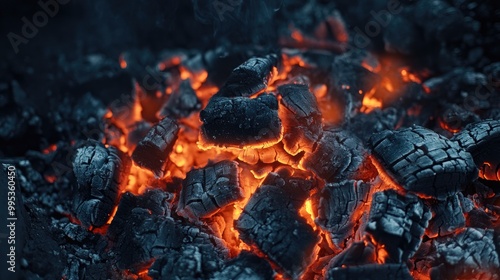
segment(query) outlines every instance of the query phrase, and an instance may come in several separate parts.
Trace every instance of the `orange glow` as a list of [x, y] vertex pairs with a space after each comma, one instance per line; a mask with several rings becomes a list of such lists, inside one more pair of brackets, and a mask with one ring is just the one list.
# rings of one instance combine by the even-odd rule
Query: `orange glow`
[[298, 29], [294, 29], [291, 34], [291, 37], [298, 42], [303, 42], [304, 40], [304, 38], [302, 34]]
[[302, 217], [306, 219], [307, 223], [312, 226], [314, 230], [318, 229], [314, 221], [315, 219], [313, 211], [313, 208], [311, 199], [307, 199], [304, 204], [302, 208], [300, 209], [299, 213]]
[[127, 68], [127, 63], [122, 54], [121, 56], [120, 54], [119, 59], [119, 63], [121, 68], [123, 69]]
[[374, 110], [378, 108], [382, 108], [382, 101], [374, 97], [375, 92], [375, 88], [365, 94], [362, 101], [362, 105], [363, 105], [360, 111], [366, 114], [367, 114]]
[[421, 79], [414, 74], [410, 73], [407, 69], [402, 69], [401, 71], [401, 75], [404, 82], [414, 82], [420, 84], [422, 83]]
[[42, 151], [43, 154], [48, 154], [53, 152], [57, 150], [57, 146], [56, 144], [52, 144], [50, 145], [46, 148], [43, 150]]

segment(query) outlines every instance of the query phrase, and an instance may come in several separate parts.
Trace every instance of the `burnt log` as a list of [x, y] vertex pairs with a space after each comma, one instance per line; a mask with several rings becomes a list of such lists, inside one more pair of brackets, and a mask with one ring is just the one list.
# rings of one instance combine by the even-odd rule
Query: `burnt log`
[[445, 200], [432, 202], [430, 204], [430, 208], [433, 214], [433, 218], [430, 220], [428, 230], [427, 228], [426, 234], [431, 238], [438, 236], [443, 236], [454, 233], [459, 229], [465, 227], [465, 219], [459, 199], [458, 195], [452, 195]]
[[131, 164], [130, 158], [126, 154], [111, 146], [107, 148], [102, 144], [96, 141], [89, 141], [83, 146], [77, 149], [76, 155], [73, 161], [73, 171], [75, 175], [77, 183], [77, 188], [73, 203], [73, 212], [84, 227], [99, 227], [104, 225], [108, 220], [114, 208], [118, 201], [121, 191], [127, 183]]
[[435, 250], [435, 255], [430, 256], [434, 259], [433, 266], [430, 270], [430, 279], [498, 279], [500, 263], [498, 254], [499, 242], [498, 234], [491, 229], [467, 228], [465, 230], [456, 235], [434, 240], [433, 247]]
[[272, 279], [274, 273], [270, 265], [267, 261], [248, 251], [242, 251], [237, 257], [227, 262], [224, 267], [221, 271], [215, 273], [211, 280], [217, 280], [232, 279], [236, 280], [257, 279]]
[[376, 249], [374, 245], [370, 242], [355, 242], [350, 244], [351, 245], [334, 257], [329, 262], [326, 270], [329, 271], [335, 268], [345, 267], [352, 266], [357, 266], [374, 263], [376, 262]]
[[235, 221], [235, 227], [240, 234], [240, 239], [244, 242], [252, 246], [256, 247], [262, 252], [288, 276], [295, 279], [299, 278], [311, 262], [313, 256], [314, 248], [319, 239], [317, 234], [304, 218], [299, 215], [297, 210], [287, 197], [286, 191], [281, 187], [270, 185], [263, 185], [253, 194], [238, 220]]
[[167, 117], [166, 117], [151, 128], [144, 139], [139, 142], [132, 155], [132, 158], [137, 165], [143, 168], [145, 168], [153, 172], [156, 177], [163, 177], [168, 160], [168, 156], [172, 150], [174, 144], [177, 139], [177, 134], [179, 130], [178, 124], [173, 120]]
[[302, 151], [306, 151], [311, 152], [313, 149], [313, 145], [317, 142], [321, 135], [322, 131], [322, 117], [317, 104], [315, 96], [309, 90], [308, 85], [296, 84], [289, 84], [278, 87], [278, 92], [282, 97], [280, 102], [284, 109], [280, 111], [280, 117], [283, 123], [284, 133], [282, 141], [285, 149], [290, 154], [295, 155]]
[[200, 112], [200, 118], [203, 123], [201, 129], [202, 140], [207, 143], [224, 146], [242, 147], [248, 145], [254, 145], [269, 146], [277, 142], [281, 136], [281, 122], [278, 116], [278, 103], [275, 96], [268, 94], [264, 94], [254, 99], [242, 97], [228, 98], [213, 97], [208, 104], [205, 109]]
[[386, 190], [388, 191], [378, 192], [373, 195], [369, 218], [365, 231], [375, 240], [377, 244], [383, 245], [388, 255], [390, 262], [405, 262], [416, 252], [421, 243], [424, 232], [431, 217], [430, 211], [416, 195], [409, 193], [404, 196], [399, 194], [393, 190]]
[[354, 234], [354, 227], [359, 221], [360, 216], [359, 209], [362, 205], [368, 202], [369, 197], [370, 185], [362, 181], [349, 180], [338, 183], [330, 183], [326, 184], [319, 195], [315, 199], [318, 210], [318, 215], [315, 222], [324, 229], [328, 231], [333, 244], [340, 248], [345, 248], [345, 240]]
[[163, 108], [162, 107], [160, 115], [163, 117], [170, 117], [176, 119], [188, 117], [192, 113], [200, 109], [201, 107], [201, 103], [192, 87], [189, 80], [184, 80], [180, 85], [178, 89], [171, 94], [168, 100]]
[[368, 152], [363, 146], [361, 140], [349, 132], [338, 128], [333, 128], [325, 130], [314, 151], [306, 154], [303, 160], [303, 166], [313, 172], [319, 177], [328, 182], [338, 181], [346, 179], [369, 179], [372, 175], [373, 168], [367, 158]]
[[483, 179], [500, 181], [500, 148], [498, 147], [500, 143], [500, 120], [487, 120], [468, 125], [461, 131], [450, 139], [454, 141], [471, 154], [480, 171], [480, 175]]
[[186, 178], [182, 184], [183, 186], [180, 192], [177, 210], [177, 214], [193, 221], [203, 218], [209, 217], [216, 213], [221, 209], [243, 198], [243, 191], [239, 181], [239, 172], [237, 162], [231, 161], [223, 161], [209, 165], [200, 169], [194, 169], [187, 173]]
[[477, 177], [477, 171], [471, 155], [456, 143], [430, 130], [417, 126], [413, 126], [395, 131], [387, 130], [372, 136], [369, 143], [372, 149], [372, 160], [383, 180], [393, 185], [400, 186], [406, 190], [437, 198], [442, 200], [464, 189], [465, 185]]
[[413, 279], [406, 264], [368, 264], [364, 265], [350, 267], [340, 268], [338, 267], [328, 270], [324, 279], [347, 280], [352, 279], [367, 280], [390, 279], [407, 280], [411, 280]]
[[278, 55], [273, 54], [262, 57], [254, 57], [249, 59], [233, 70], [226, 82], [217, 94], [217, 96], [232, 97], [248, 97], [266, 89], [269, 81], [272, 76], [273, 67], [276, 67], [278, 62]]

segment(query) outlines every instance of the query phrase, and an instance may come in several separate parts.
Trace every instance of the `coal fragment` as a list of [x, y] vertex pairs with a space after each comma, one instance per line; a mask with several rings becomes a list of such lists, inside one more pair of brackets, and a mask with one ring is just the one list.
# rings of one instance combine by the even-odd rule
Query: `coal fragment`
[[109, 218], [115, 206], [118, 202], [121, 190], [128, 181], [128, 175], [131, 164], [130, 158], [119, 150], [111, 146], [106, 148], [104, 145], [96, 141], [88, 141], [85, 145], [77, 149], [76, 155], [73, 161], [73, 171], [75, 175], [77, 183], [77, 188], [73, 203], [73, 212], [84, 227], [99, 227], [105, 224]]
[[356, 266], [368, 264], [375, 263], [376, 259], [376, 249], [374, 245], [370, 242], [353, 242], [347, 248], [331, 259], [327, 267], [327, 271], [337, 268], [349, 266]]
[[465, 185], [477, 177], [477, 170], [470, 154], [454, 142], [430, 130], [417, 126], [413, 126], [395, 131], [387, 130], [372, 136], [369, 142], [373, 155], [372, 159], [382, 178], [392, 184], [396, 183], [407, 190], [443, 199], [464, 189]]
[[352, 279], [369, 280], [388, 279], [392, 279], [411, 280], [413, 279], [406, 264], [367, 264], [365, 265], [355, 266], [351, 267], [339, 268], [338, 267], [328, 270], [325, 279], [346, 280]]
[[309, 90], [308, 85], [296, 84], [288, 84], [278, 87], [278, 92], [282, 97], [280, 102], [283, 107], [283, 114], [280, 109], [280, 117], [283, 123], [284, 133], [282, 141], [285, 149], [290, 154], [295, 155], [302, 151], [312, 152], [313, 146], [317, 141], [321, 135], [322, 131], [322, 117], [317, 104], [315, 97]]
[[377, 109], [374, 110], [369, 113], [358, 114], [349, 120], [349, 122], [345, 124], [345, 127], [363, 141], [363, 143], [367, 143], [372, 134], [380, 132], [389, 129], [395, 129], [398, 122], [399, 118], [398, 110], [392, 107], [390, 107], [383, 110]]
[[267, 88], [267, 85], [272, 75], [273, 67], [277, 67], [278, 57], [274, 54], [273, 54], [262, 57], [254, 57], [249, 59], [233, 70], [228, 79], [224, 85], [217, 94], [217, 96], [232, 97], [248, 97]]
[[213, 277], [211, 277], [212, 280], [235, 279], [235, 280], [258, 279], [272, 279], [274, 273], [269, 263], [265, 260], [248, 251], [242, 251], [237, 257], [227, 262], [224, 267], [221, 271], [215, 273]]
[[205, 167], [200, 169], [194, 169], [187, 173], [186, 178], [183, 182], [183, 186], [180, 193], [179, 202], [177, 209], [178, 214], [191, 220], [196, 220], [212, 216], [222, 208], [243, 198], [243, 191], [239, 182], [239, 174], [237, 162], [225, 160]]
[[488, 180], [500, 181], [500, 148], [498, 147], [500, 143], [500, 120], [485, 120], [477, 123], [467, 125], [463, 130], [453, 136], [451, 139], [459, 144], [463, 148], [471, 154], [476, 164], [479, 168], [481, 177]]
[[361, 141], [356, 136], [345, 130], [338, 128], [332, 128], [325, 130], [314, 151], [305, 155], [303, 162], [304, 167], [312, 171], [318, 176], [328, 182], [338, 181], [345, 179], [365, 179], [370, 177], [371, 164], [367, 159], [368, 153], [363, 146]]
[[431, 217], [430, 211], [416, 195], [409, 193], [404, 196], [399, 194], [393, 190], [387, 190], [382, 192], [378, 192], [373, 195], [369, 218], [365, 231], [375, 240], [377, 244], [383, 244], [390, 260], [394, 262], [403, 262], [408, 260], [417, 250], [421, 243], [424, 232]]
[[275, 96], [268, 94], [263, 94], [254, 99], [242, 97], [229, 98], [219, 97], [212, 97], [205, 109], [200, 112], [200, 118], [203, 123], [201, 129], [201, 135], [203, 140], [207, 143], [226, 146], [242, 147], [246, 145], [260, 145], [265, 146], [271, 143], [277, 142], [281, 135], [281, 122], [278, 116], [278, 104]]
[[145, 138], [140, 141], [132, 154], [132, 158], [137, 165], [150, 170], [158, 177], [163, 177], [168, 160], [168, 156], [172, 150], [174, 144], [177, 139], [177, 134], [179, 130], [178, 124], [173, 120], [167, 117], [166, 117], [150, 129]]
[[318, 236], [304, 218], [300, 217], [296, 205], [292, 204], [287, 197], [287, 193], [284, 188], [272, 185], [262, 185], [252, 196], [247, 204], [238, 220], [235, 221], [235, 227], [240, 234], [241, 240], [250, 245], [256, 247], [268, 257], [273, 262], [283, 270], [286, 275], [293, 278], [298, 278], [305, 270], [312, 261], [314, 248], [318, 240]]
[[331, 240], [337, 247], [344, 248], [345, 246], [344, 242], [346, 238], [354, 234], [353, 230], [360, 217], [358, 211], [359, 207], [368, 202], [368, 197], [370, 189], [370, 185], [361, 181], [348, 180], [338, 183], [330, 183], [326, 184], [316, 199], [318, 207], [318, 215], [315, 222], [324, 229], [329, 232]]
[[197, 96], [191, 85], [188, 79], [180, 83], [179, 89], [173, 92], [170, 96], [164, 107], [161, 110], [161, 116], [168, 116], [176, 119], [188, 117], [192, 113], [200, 109], [201, 105], [200, 101]]
[[431, 238], [438, 236], [443, 236], [454, 233], [457, 230], [465, 226], [465, 219], [459, 199], [458, 195], [453, 195], [442, 201], [437, 201], [430, 203], [430, 207], [434, 217], [430, 220], [428, 229], [426, 233]]

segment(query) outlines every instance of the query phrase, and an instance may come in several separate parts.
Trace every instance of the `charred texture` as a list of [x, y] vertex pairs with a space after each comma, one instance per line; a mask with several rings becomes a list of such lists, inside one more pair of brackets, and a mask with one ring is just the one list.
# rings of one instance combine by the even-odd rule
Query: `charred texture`
[[325, 279], [346, 280], [352, 279], [367, 280], [390, 279], [412, 280], [413, 279], [406, 264], [368, 264], [364, 265], [350, 267], [340, 268], [337, 267], [329, 270], [328, 269]]
[[346, 238], [353, 234], [354, 227], [359, 221], [359, 216], [357, 212], [360, 206], [368, 202], [368, 197], [370, 189], [370, 185], [362, 181], [349, 180], [338, 183], [330, 183], [326, 184], [317, 198], [318, 211], [318, 215], [315, 222], [324, 229], [328, 231], [333, 242], [337, 247], [344, 248], [345, 246], [344, 242]]
[[334, 128], [325, 130], [314, 151], [305, 155], [303, 162], [304, 167], [313, 171], [318, 176], [328, 182], [338, 181], [345, 179], [368, 179], [371, 175], [372, 167], [367, 158], [368, 153], [363, 146], [361, 141], [355, 136], [347, 131], [340, 129]]
[[498, 147], [500, 142], [500, 120], [487, 120], [468, 125], [460, 132], [453, 136], [452, 140], [457, 142], [462, 147], [471, 154], [476, 164], [479, 168], [481, 177], [486, 179], [500, 181], [500, 148]]
[[274, 273], [269, 263], [265, 260], [248, 251], [242, 251], [237, 257], [227, 262], [224, 267], [221, 271], [215, 273], [211, 280], [217, 280], [232, 279], [236, 280], [257, 279], [272, 279]]
[[294, 84], [289, 84], [278, 87], [278, 92], [281, 96], [281, 105], [283, 105], [285, 113], [279, 115], [283, 123], [284, 130], [283, 141], [285, 150], [291, 154], [295, 155], [302, 151], [306, 151], [311, 152], [313, 149], [313, 145], [317, 142], [321, 135], [322, 131], [322, 117], [317, 104], [315, 97], [309, 90], [308, 85]]
[[354, 242], [348, 247], [336, 256], [332, 258], [327, 267], [327, 271], [337, 268], [352, 266], [358, 266], [368, 264], [375, 263], [376, 259], [376, 249], [374, 245], [370, 242]]
[[217, 212], [222, 208], [243, 198], [243, 191], [239, 181], [239, 174], [237, 162], [231, 161], [222, 161], [217, 163], [209, 165], [200, 169], [194, 169], [187, 173], [186, 178], [183, 182], [183, 186], [181, 190], [177, 209], [177, 213], [182, 216], [194, 221], [203, 218], [209, 217]]
[[263, 182], [262, 185], [270, 185], [275, 186], [280, 188], [284, 191], [283, 198], [289, 202], [289, 206], [293, 207], [294, 209], [298, 209], [302, 207], [304, 203], [308, 198], [313, 189], [317, 187], [316, 182], [311, 179], [310, 174], [304, 173], [306, 172], [295, 171], [290, 168], [283, 167], [278, 169], [274, 172], [270, 172]]
[[191, 85], [189, 80], [185, 80], [180, 84], [179, 89], [173, 92], [170, 96], [168, 100], [165, 105], [161, 111], [161, 116], [168, 116], [176, 119], [188, 117], [192, 113], [200, 109], [201, 107], [201, 103]]
[[105, 224], [109, 218], [115, 206], [118, 202], [121, 190], [127, 182], [128, 175], [131, 164], [130, 158], [125, 154], [113, 147], [106, 148], [104, 145], [96, 141], [90, 141], [78, 149], [73, 162], [73, 169], [77, 183], [77, 188], [73, 203], [73, 211], [76, 216], [85, 227], [99, 227]]
[[276, 67], [278, 62], [278, 57], [274, 54], [263, 56], [251, 58], [233, 70], [228, 79], [224, 85], [217, 94], [217, 96], [232, 97], [248, 97], [265, 89], [272, 75], [273, 67]]
[[410, 193], [404, 196], [399, 194], [393, 190], [386, 190], [388, 191], [378, 192], [373, 195], [369, 218], [365, 231], [379, 244], [384, 246], [390, 261], [395, 262], [405, 262], [416, 252], [421, 243], [424, 232], [431, 217], [430, 211], [416, 195]]
[[263, 185], [253, 194], [238, 220], [235, 221], [235, 227], [240, 234], [240, 239], [252, 246], [256, 247], [289, 276], [293, 278], [298, 278], [312, 261], [313, 251], [315, 246], [318, 241], [318, 237], [310, 225], [299, 214], [295, 204], [291, 203], [284, 188], [278, 186], [268, 185]]
[[173, 120], [167, 117], [151, 128], [144, 139], [139, 142], [132, 155], [132, 158], [137, 165], [153, 172], [158, 177], [163, 177], [168, 160], [168, 156], [172, 150], [174, 144], [177, 139], [177, 134], [179, 130], [178, 124]]
[[399, 120], [399, 116], [397, 109], [393, 108], [386, 108], [388, 109], [381, 110], [377, 109], [367, 114], [358, 114], [349, 120], [349, 122], [344, 126], [363, 141], [363, 143], [368, 143], [369, 139], [373, 134], [386, 130], [391, 130], [395, 128]]
[[438, 236], [443, 236], [454, 233], [457, 230], [465, 226], [465, 219], [459, 199], [458, 195], [453, 195], [442, 201], [437, 201], [430, 204], [430, 208], [433, 214], [433, 218], [430, 220], [428, 229], [427, 230], [427, 235], [432, 238]]
[[395, 182], [407, 190], [434, 197], [442, 200], [464, 189], [465, 185], [477, 177], [477, 170], [470, 154], [454, 142], [430, 130], [417, 126], [394, 131], [389, 130], [373, 135], [369, 141], [372, 151], [374, 162], [385, 181]]
[[242, 97], [229, 98], [221, 97], [213, 97], [210, 101], [205, 109], [201, 111], [200, 116], [203, 123], [201, 130], [202, 139], [208, 143], [225, 146], [231, 146], [242, 147], [246, 145], [264, 145], [277, 142], [281, 136], [281, 122], [278, 116], [278, 104], [275, 96], [268, 94], [264, 94], [254, 99]]
[[434, 267], [431, 268], [430, 273], [431, 279], [499, 279], [499, 269], [500, 265], [498, 253], [498, 235], [491, 229], [486, 230], [477, 228], [467, 228], [457, 235], [435, 240], [433, 244], [436, 254], [430, 257], [434, 259]]

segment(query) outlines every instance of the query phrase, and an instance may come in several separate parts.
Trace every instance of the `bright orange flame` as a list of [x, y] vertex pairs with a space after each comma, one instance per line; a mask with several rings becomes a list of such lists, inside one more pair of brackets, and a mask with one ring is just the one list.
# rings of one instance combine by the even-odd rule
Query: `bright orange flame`
[[382, 108], [382, 101], [375, 97], [374, 96], [375, 92], [375, 88], [365, 94], [362, 101], [362, 105], [361, 112], [368, 114], [369, 113], [375, 109], [380, 108]]

